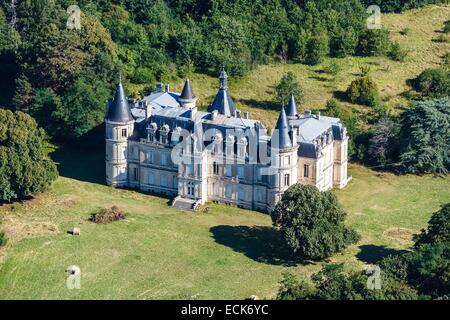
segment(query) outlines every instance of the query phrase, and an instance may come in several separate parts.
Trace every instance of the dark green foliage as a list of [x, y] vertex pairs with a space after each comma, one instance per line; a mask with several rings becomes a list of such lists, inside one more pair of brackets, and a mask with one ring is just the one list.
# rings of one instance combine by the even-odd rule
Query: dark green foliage
[[426, 96], [437, 97], [441, 97], [450, 95], [450, 71], [442, 69], [426, 69], [413, 81], [413, 85], [415, 90], [421, 93]]
[[292, 275], [283, 279], [277, 298], [284, 300], [387, 300], [413, 300], [418, 298], [416, 291], [405, 282], [397, 280], [381, 272], [381, 289], [368, 289], [367, 284], [369, 275], [365, 271], [346, 273], [343, 269], [343, 264], [327, 264], [318, 272], [312, 275], [313, 286], [298, 280]]
[[382, 29], [367, 29], [361, 36], [359, 42], [358, 49], [358, 53], [365, 56], [375, 56], [384, 55], [389, 52], [391, 46], [391, 42], [389, 36], [389, 31]]
[[325, 31], [321, 32], [317, 32], [317, 34], [313, 36], [307, 41], [306, 46], [306, 51], [305, 62], [311, 65], [315, 65], [322, 62], [323, 58], [328, 55], [329, 51], [329, 39]]
[[444, 25], [443, 31], [446, 33], [450, 33], [450, 20], [449, 20], [445, 22]]
[[346, 214], [340, 206], [334, 193], [330, 191], [321, 192], [314, 186], [297, 184], [290, 187], [283, 195], [271, 215], [274, 226], [279, 228], [288, 247], [300, 258], [316, 260], [322, 259], [342, 250], [349, 245], [357, 242], [360, 237], [354, 230], [345, 226], [344, 221]]
[[7, 239], [5, 233], [2, 231], [0, 231], [0, 247], [5, 246], [7, 242]]
[[386, 13], [393, 12], [399, 13], [409, 9], [421, 7], [428, 4], [444, 3], [448, 3], [448, 0], [362, 0], [366, 7], [373, 5], [378, 5], [380, 8], [382, 13]]
[[290, 71], [285, 74], [282, 77], [275, 87], [276, 97], [276, 102], [282, 105], [286, 105], [293, 93], [295, 100], [298, 105], [302, 103], [304, 98], [304, 94], [299, 82], [296, 76], [293, 72]]
[[401, 47], [399, 43], [397, 42], [396, 42], [392, 44], [390, 50], [388, 54], [389, 56], [392, 60], [401, 62], [405, 61], [406, 58], [408, 53], [403, 49]]
[[441, 209], [434, 213], [429, 221], [427, 230], [423, 229], [419, 235], [415, 239], [415, 247], [426, 244], [436, 244], [441, 243], [450, 246], [450, 203], [446, 203], [448, 204], [443, 205]]
[[400, 163], [398, 170], [403, 173], [447, 173], [450, 167], [450, 152], [448, 147], [450, 144], [450, 98], [418, 102], [410, 109], [401, 114], [400, 123], [399, 144], [400, 146], [398, 159]]
[[374, 107], [380, 104], [380, 98], [378, 88], [375, 82], [368, 76], [364, 76], [356, 79], [352, 81], [347, 90], [348, 97], [351, 102], [365, 105], [369, 106]]
[[8, 110], [0, 109], [0, 201], [7, 201], [18, 199], [33, 195], [46, 190], [54, 179], [58, 176], [55, 164], [44, 154], [44, 140], [45, 134], [43, 130], [37, 127], [36, 122], [29, 116], [19, 111], [14, 113]]

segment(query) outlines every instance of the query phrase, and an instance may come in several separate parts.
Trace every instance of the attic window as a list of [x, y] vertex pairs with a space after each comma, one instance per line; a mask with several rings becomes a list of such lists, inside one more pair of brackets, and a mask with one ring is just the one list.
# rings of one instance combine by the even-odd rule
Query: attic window
[[123, 128], [125, 129], [122, 129], [121, 133], [122, 131], [122, 137], [127, 137], [127, 129]]

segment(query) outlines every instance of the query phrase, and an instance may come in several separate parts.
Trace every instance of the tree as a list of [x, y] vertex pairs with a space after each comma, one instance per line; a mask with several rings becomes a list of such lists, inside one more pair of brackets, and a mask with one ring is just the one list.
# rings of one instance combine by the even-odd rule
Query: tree
[[390, 144], [395, 136], [396, 132], [396, 126], [392, 119], [384, 117], [379, 120], [375, 126], [372, 136], [369, 141], [369, 146], [368, 153], [372, 160], [373, 160], [377, 163], [384, 165], [391, 156], [391, 152], [392, 152]]
[[16, 199], [21, 199], [45, 191], [56, 178], [57, 174], [56, 166], [47, 156], [44, 152], [44, 143], [45, 133], [42, 129], [38, 128], [36, 122], [28, 115], [20, 111], [14, 112], [0, 108], [0, 201], [10, 201]]
[[275, 88], [276, 94], [276, 102], [282, 105], [287, 104], [291, 95], [294, 95], [295, 100], [297, 104], [302, 104], [304, 96], [303, 91], [301, 87], [295, 74], [291, 70], [290, 72], [285, 73], [277, 84]]
[[428, 223], [427, 229], [422, 229], [420, 234], [415, 237], [415, 247], [426, 244], [435, 244], [440, 243], [445, 244], [450, 246], [450, 202], [441, 207], [441, 209], [432, 214], [432, 216]]
[[390, 50], [388, 54], [391, 59], [395, 61], [403, 62], [406, 59], [408, 52], [401, 48], [400, 43], [396, 42], [392, 44]]
[[441, 97], [450, 95], [450, 71], [442, 69], [426, 69], [412, 82], [414, 89], [419, 92], [426, 96], [435, 97]]
[[17, 78], [15, 82], [15, 86], [16, 86], [14, 95], [12, 101], [15, 110], [18, 110], [26, 112], [28, 111], [29, 107], [32, 102], [34, 94], [33, 89], [27, 77], [23, 74], [18, 78]]
[[450, 168], [450, 152], [448, 147], [450, 144], [450, 98], [444, 98], [426, 101], [416, 102], [413, 108], [407, 110], [401, 114], [400, 119], [399, 146], [399, 153], [398, 160], [401, 164], [396, 168], [402, 173], [439, 173], [443, 174], [447, 173]]
[[380, 102], [380, 98], [379, 94], [378, 87], [374, 81], [368, 76], [364, 76], [356, 79], [352, 81], [347, 90], [347, 94], [351, 102], [365, 105], [373, 107], [379, 106]]
[[297, 184], [290, 187], [284, 194], [271, 215], [274, 226], [278, 228], [281, 232], [285, 242], [292, 252], [301, 258], [316, 260], [322, 259], [342, 250], [349, 245], [357, 242], [361, 237], [352, 229], [344, 225], [344, 221], [346, 214], [339, 204], [336, 197], [332, 191], [321, 192], [314, 186]]
[[325, 29], [322, 29], [322, 31], [316, 33], [311, 37], [309, 39], [306, 44], [306, 51], [305, 62], [310, 65], [314, 65], [318, 64], [323, 61], [323, 58], [329, 54], [329, 38], [327, 33]]
[[389, 31], [382, 29], [367, 29], [360, 37], [359, 41], [358, 50], [359, 54], [366, 56], [375, 56], [384, 55], [389, 52], [391, 41], [390, 43]]

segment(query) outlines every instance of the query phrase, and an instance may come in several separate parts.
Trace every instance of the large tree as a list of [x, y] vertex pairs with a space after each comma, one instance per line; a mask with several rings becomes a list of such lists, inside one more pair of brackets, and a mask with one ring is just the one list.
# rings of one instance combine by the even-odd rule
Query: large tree
[[321, 192], [314, 186], [297, 184], [290, 187], [284, 194], [271, 215], [274, 226], [279, 228], [286, 243], [293, 253], [301, 258], [316, 260], [322, 259], [342, 250], [349, 245], [357, 242], [360, 237], [355, 231], [344, 224], [346, 214], [338, 202], [336, 197], [332, 191]]
[[442, 99], [417, 102], [413, 108], [409, 109], [402, 114], [400, 120], [400, 130], [399, 141], [400, 145], [399, 156], [399, 170], [404, 173], [446, 173], [450, 168], [450, 100], [448, 97]]
[[44, 141], [45, 133], [42, 129], [38, 128], [36, 122], [28, 115], [19, 111], [14, 113], [11, 110], [0, 109], [0, 201], [7, 201], [19, 199], [45, 191], [57, 176], [57, 172], [55, 164], [48, 158], [44, 151]]

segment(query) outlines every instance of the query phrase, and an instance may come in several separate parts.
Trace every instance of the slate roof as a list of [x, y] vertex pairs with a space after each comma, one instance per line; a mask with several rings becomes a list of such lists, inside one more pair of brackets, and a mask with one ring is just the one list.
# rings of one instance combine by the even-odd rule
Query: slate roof
[[[284, 108], [283, 106], [276, 124], [274, 132], [272, 136], [272, 146], [279, 149], [292, 147], [292, 141], [290, 135], [289, 136], [290, 127], [288, 123], [286, 113]], [[277, 139], [274, 141], [273, 137]]]
[[122, 83], [120, 82], [117, 87], [113, 101], [108, 101], [107, 112], [105, 118], [110, 121], [115, 122], [128, 122], [135, 119], [132, 114], [130, 107], [128, 103]]
[[295, 100], [294, 95], [291, 95], [287, 108], [286, 113], [288, 117], [296, 117], [298, 113], [296, 104]]
[[192, 100], [196, 98], [193, 92], [189, 79], [188, 78], [185, 82], [183, 89], [180, 96], [180, 99], [187, 100]]

